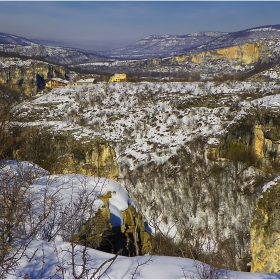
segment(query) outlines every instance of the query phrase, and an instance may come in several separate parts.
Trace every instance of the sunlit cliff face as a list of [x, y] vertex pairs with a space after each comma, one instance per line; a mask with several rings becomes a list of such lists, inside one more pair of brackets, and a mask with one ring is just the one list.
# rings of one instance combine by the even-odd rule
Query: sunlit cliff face
[[252, 252], [251, 271], [254, 272], [260, 272], [279, 273], [279, 260], [280, 262], [279, 247], [280, 243], [279, 228], [279, 182], [274, 183], [276, 184], [270, 186], [268, 190], [264, 193], [258, 202], [254, 215], [254, 219], [251, 225], [251, 229], [250, 233], [251, 237], [251, 248]]
[[182, 56], [177, 56], [173, 58], [177, 62], [191, 61], [193, 63], [201, 63], [212, 60], [210, 61], [218, 60], [223, 58], [225, 59], [238, 61], [244, 64], [250, 64], [258, 62], [261, 58], [262, 54], [266, 51], [266, 46], [262, 40], [258, 42], [252, 43], [248, 43], [243, 45], [227, 47], [214, 50], [206, 51], [190, 55]]

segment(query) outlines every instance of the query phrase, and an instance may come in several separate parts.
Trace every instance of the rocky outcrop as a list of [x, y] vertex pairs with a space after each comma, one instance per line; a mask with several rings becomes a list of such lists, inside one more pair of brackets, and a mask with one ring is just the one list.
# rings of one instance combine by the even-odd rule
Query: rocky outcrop
[[243, 143], [244, 146], [250, 149], [255, 156], [255, 164], [264, 171], [270, 173], [277, 173], [280, 171], [279, 167], [280, 159], [280, 125], [279, 127], [280, 117], [278, 112], [269, 110], [268, 108], [264, 109], [256, 108], [249, 113], [247, 117], [234, 124], [230, 127], [222, 145], [219, 147], [210, 147], [208, 150], [209, 157], [227, 157], [230, 147], [229, 148], [230, 143]]
[[[279, 220], [280, 212], [280, 208], [279, 204], [280, 196], [280, 182], [278, 177], [275, 180], [264, 186], [264, 191], [258, 201], [253, 217], [250, 230], [251, 244], [251, 252], [252, 256], [251, 267], [251, 272], [259, 272], [280, 273], [280, 254], [279, 250], [280, 244], [280, 232], [279, 234], [280, 224]], [[265, 172], [279, 175], [280, 167], [280, 154], [279, 113], [267, 108], [259, 111], [258, 118], [260, 122], [255, 124], [254, 129], [254, 138], [253, 145], [255, 152], [259, 159], [259, 165]]]
[[[30, 236], [47, 241], [55, 240], [57, 238], [66, 242], [68, 241], [115, 254], [122, 250], [121, 254], [127, 256], [138, 256], [151, 252], [150, 234], [146, 229], [144, 219], [136, 205], [122, 185], [110, 179], [78, 174], [66, 175], [61, 174], [51, 175], [45, 170], [36, 164], [25, 161], [8, 160], [0, 162], [0, 191], [1, 210], [5, 213], [13, 213], [16, 217], [12, 222], [19, 219], [20, 223], [27, 231]], [[12, 238], [14, 232], [10, 232], [9, 240], [13, 240], [10, 245], [19, 240]], [[23, 208], [15, 213], [11, 209], [16, 206]], [[32, 221], [24, 218], [30, 215], [32, 216]], [[31, 226], [35, 224], [36, 230]], [[25, 208], [24, 204], [29, 204]], [[2, 207], [3, 202], [5, 207]]]
[[26, 128], [28, 127], [17, 130], [17, 141], [11, 149], [12, 155], [13, 158], [19, 160], [27, 160], [35, 162], [47, 170], [54, 174], [73, 174], [75, 173], [108, 178], [116, 181], [118, 177], [118, 166], [116, 160], [116, 156], [114, 151], [107, 142], [100, 137], [96, 137], [87, 141], [77, 141], [71, 133], [66, 133], [52, 132], [41, 127], [35, 128]]
[[[77, 173], [96, 176], [105, 177], [110, 179], [117, 180], [118, 176], [118, 167], [116, 161], [116, 156], [114, 151], [107, 142], [99, 138], [96, 139], [96, 140], [86, 144], [77, 143], [70, 146], [74, 148], [73, 152], [67, 153], [57, 157], [55, 172], [65, 174]], [[78, 146], [79, 144], [78, 150], [75, 150], [75, 146]]]
[[250, 230], [251, 240], [252, 259], [251, 264], [251, 272], [257, 272], [280, 273], [280, 250], [279, 252], [280, 244], [280, 202], [280, 181], [276, 180], [262, 195], [257, 204]]
[[263, 41], [261, 41], [252, 43], [248, 43], [243, 45], [233, 46], [226, 47], [212, 50], [199, 52], [200, 53], [191, 54], [180, 56], [174, 56], [171, 60], [176, 63], [192, 62], [193, 63], [203, 63], [211, 61], [211, 62], [223, 59], [232, 60], [238, 63], [248, 65], [254, 63], [261, 62], [267, 49], [267, 48]]
[[152, 247], [150, 239], [150, 235], [147, 231], [145, 227], [145, 222], [144, 218], [141, 213], [136, 210], [134, 206], [130, 205], [129, 206], [123, 213], [122, 212], [124, 219], [125, 225], [122, 229], [122, 231], [129, 240], [135, 244], [140, 244], [135, 246], [136, 255], [143, 255], [148, 253], [152, 251]]
[[[208, 147], [208, 158], [213, 159], [218, 159], [221, 155], [234, 161], [236, 159], [244, 164], [257, 166], [260, 170], [264, 171], [263, 175], [266, 182], [268, 178], [272, 178], [280, 174], [280, 150], [279, 146], [280, 140], [279, 113], [268, 108], [257, 108], [250, 115], [231, 126], [226, 137], [224, 145], [217, 147]], [[257, 272], [280, 273], [280, 254], [279, 250], [280, 244], [280, 223], [279, 219], [280, 213], [280, 184], [279, 177], [272, 182], [268, 183], [263, 189], [266, 191], [262, 193], [261, 180], [253, 192], [256, 207], [251, 221], [250, 230], [251, 254], [251, 272]], [[234, 146], [236, 147], [233, 154], [231, 152]]]
[[66, 75], [66, 71], [64, 67], [50, 64], [33, 60], [28, 60], [24, 61], [15, 58], [13, 62], [11, 58], [9, 61], [4, 61], [4, 66], [0, 67], [0, 84], [10, 87], [16, 90], [24, 93], [29, 96], [36, 95], [37, 91], [43, 89], [45, 85], [45, 80], [48, 78], [61, 78], [65, 79]]
[[122, 226], [115, 226], [110, 223], [112, 213], [110, 212], [109, 205], [109, 200], [112, 196], [111, 191], [105, 195], [99, 197], [104, 204], [98, 211], [93, 218], [86, 222], [80, 229], [79, 233], [72, 238], [74, 242], [92, 247], [105, 252], [117, 254], [121, 249], [121, 254], [127, 256], [137, 256], [146, 254], [152, 252], [152, 246], [150, 238], [150, 234], [145, 228], [144, 219], [141, 213], [137, 211], [135, 207], [130, 204], [122, 213], [123, 219]]

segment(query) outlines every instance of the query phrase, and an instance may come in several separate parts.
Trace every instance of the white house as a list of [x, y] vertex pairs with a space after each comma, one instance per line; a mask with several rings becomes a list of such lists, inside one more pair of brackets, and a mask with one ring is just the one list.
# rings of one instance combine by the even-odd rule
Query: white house
[[71, 84], [74, 86], [84, 86], [93, 85], [95, 83], [95, 79], [93, 78], [90, 78], [86, 79], [81, 79], [76, 81]]

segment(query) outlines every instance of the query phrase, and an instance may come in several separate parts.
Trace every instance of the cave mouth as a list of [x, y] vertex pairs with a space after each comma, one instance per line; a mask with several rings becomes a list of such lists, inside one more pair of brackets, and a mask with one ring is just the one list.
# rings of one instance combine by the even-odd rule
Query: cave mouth
[[102, 240], [99, 245], [96, 249], [105, 252], [109, 253], [116, 254], [121, 250], [121, 255], [131, 257], [136, 256], [135, 240], [133, 234], [131, 233], [124, 233], [121, 231], [121, 227], [115, 227], [110, 230], [104, 232]]

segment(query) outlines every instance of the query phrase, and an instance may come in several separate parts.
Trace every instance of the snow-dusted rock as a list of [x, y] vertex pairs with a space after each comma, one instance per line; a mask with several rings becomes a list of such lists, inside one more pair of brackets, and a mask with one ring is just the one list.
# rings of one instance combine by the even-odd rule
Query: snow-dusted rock
[[250, 229], [252, 257], [251, 266], [252, 272], [280, 273], [280, 254], [279, 250], [280, 244], [280, 232], [279, 234], [280, 223], [279, 219], [280, 213], [280, 186], [279, 177], [264, 186], [262, 195], [258, 201], [254, 214]]

